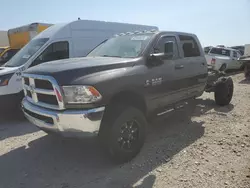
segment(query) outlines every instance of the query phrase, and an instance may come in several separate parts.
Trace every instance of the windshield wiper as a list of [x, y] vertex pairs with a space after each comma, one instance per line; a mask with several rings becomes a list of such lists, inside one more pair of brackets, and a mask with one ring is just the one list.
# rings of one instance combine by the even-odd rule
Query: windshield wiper
[[100, 57], [116, 57], [121, 58], [121, 56], [108, 55], [103, 55]]

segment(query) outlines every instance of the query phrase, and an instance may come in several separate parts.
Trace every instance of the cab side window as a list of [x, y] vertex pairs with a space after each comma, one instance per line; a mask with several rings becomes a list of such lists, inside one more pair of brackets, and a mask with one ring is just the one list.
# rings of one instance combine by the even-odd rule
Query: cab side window
[[238, 58], [237, 52], [235, 51], [233, 51], [233, 56], [234, 58]]
[[192, 36], [180, 35], [179, 36], [181, 42], [184, 55], [184, 57], [196, 57], [201, 55], [200, 50], [198, 45], [196, 41]]
[[[173, 52], [173, 58], [177, 56], [178, 53], [177, 48], [176, 38], [171, 36], [168, 36], [160, 38], [158, 42], [154, 48], [154, 52], [152, 53], [167, 53], [171, 51]], [[169, 45], [166, 45], [170, 42], [173, 43], [173, 46], [171, 46], [171, 50]]]
[[57, 42], [53, 43], [46, 48], [37, 58], [32, 64], [32, 66], [33, 66], [46, 62], [56, 60], [64, 59], [69, 58], [69, 43], [66, 41], [59, 41], [61, 42]]

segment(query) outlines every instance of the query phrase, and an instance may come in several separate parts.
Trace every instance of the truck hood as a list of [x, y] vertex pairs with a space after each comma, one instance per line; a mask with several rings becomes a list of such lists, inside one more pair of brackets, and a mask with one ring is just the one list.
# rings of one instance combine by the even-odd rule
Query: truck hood
[[19, 70], [20, 67], [0, 67], [0, 75], [4, 75], [14, 73], [18, 70]]
[[127, 58], [105, 57], [85, 57], [83, 58], [74, 58], [61, 60], [53, 61], [36, 66], [25, 71], [24, 73], [32, 74], [45, 75], [53, 76], [59, 83], [62, 83], [69, 82], [80, 77], [103, 71], [116, 69], [133, 66], [137, 60], [137, 58]]

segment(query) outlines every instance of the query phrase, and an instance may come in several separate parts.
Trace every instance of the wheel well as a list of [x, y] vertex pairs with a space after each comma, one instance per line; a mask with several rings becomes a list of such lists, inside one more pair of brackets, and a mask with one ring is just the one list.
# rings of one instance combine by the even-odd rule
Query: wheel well
[[112, 97], [109, 104], [111, 105], [113, 104], [122, 103], [124, 104], [133, 106], [139, 109], [145, 114], [146, 114], [147, 110], [146, 103], [144, 97], [139, 94], [138, 94], [134, 92], [128, 91], [124, 91], [117, 94]]
[[220, 68], [225, 65], [227, 68], [227, 64], [225, 63], [221, 64], [221, 67]]

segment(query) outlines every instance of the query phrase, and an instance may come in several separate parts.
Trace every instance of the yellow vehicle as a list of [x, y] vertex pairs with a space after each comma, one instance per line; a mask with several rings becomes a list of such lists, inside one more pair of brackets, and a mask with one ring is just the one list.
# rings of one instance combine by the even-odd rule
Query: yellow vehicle
[[8, 48], [10, 47], [6, 46], [4, 47], [0, 47], [0, 56], [1, 58], [1, 54]]
[[19, 51], [19, 49], [8, 47], [3, 47], [1, 48], [0, 46], [0, 65], [3, 65], [5, 63]]
[[0, 47], [0, 65], [2, 65], [5, 63], [13, 56], [24, 46], [33, 38], [38, 34], [52, 25], [53, 24], [39, 23], [33, 23], [31, 24], [30, 24], [8, 30], [9, 47]]

